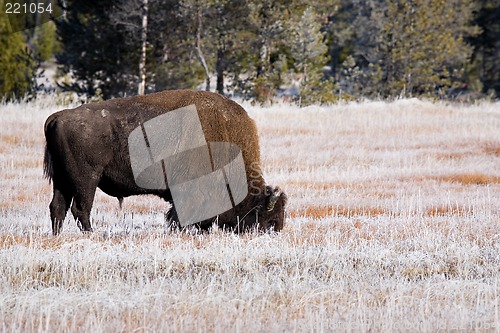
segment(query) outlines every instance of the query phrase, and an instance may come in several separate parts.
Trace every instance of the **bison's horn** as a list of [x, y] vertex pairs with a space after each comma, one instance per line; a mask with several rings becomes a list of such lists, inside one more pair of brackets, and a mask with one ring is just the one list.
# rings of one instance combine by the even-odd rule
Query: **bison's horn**
[[274, 207], [280, 196], [282, 192], [280, 188], [278, 187], [276, 187], [273, 192], [270, 196], [267, 206], [267, 212], [271, 212], [274, 208]]

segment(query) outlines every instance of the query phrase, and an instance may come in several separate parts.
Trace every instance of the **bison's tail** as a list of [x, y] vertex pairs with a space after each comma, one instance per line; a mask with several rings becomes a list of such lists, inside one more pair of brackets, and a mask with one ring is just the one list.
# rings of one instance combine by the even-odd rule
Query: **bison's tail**
[[50, 184], [51, 180], [52, 182], [53, 176], [54, 175], [53, 168], [52, 157], [49, 150], [48, 151], [47, 143], [45, 147], [44, 160], [44, 178], [48, 179]]

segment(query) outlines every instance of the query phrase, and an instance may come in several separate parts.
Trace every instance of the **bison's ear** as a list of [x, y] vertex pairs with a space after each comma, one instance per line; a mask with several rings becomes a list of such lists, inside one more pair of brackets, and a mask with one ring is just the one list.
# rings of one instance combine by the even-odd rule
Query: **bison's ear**
[[[267, 202], [266, 207], [266, 212], [272, 212], [274, 208], [276, 203], [280, 197], [282, 193], [282, 191], [278, 186], [274, 188], [269, 195], [266, 201]], [[268, 189], [270, 188], [269, 186]]]

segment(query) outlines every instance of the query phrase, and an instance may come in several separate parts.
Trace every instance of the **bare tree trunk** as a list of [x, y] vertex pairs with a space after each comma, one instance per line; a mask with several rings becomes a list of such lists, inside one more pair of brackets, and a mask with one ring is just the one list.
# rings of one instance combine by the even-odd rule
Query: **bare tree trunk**
[[216, 70], [217, 76], [216, 89], [219, 94], [224, 95], [224, 71], [223, 64], [224, 58], [223, 60], [224, 51], [219, 47], [218, 52], [217, 50]]
[[138, 95], [144, 95], [145, 91], [146, 81], [146, 60], [147, 38], [148, 16], [148, 0], [143, 0], [143, 6], [142, 11], [143, 13], [142, 17], [141, 38], [141, 50], [139, 62], [139, 72], [140, 82], [138, 86]]
[[206, 85], [205, 89], [206, 91], [210, 91], [210, 75], [207, 63], [206, 62], [204, 55], [201, 48], [201, 37], [202, 23], [201, 6], [198, 10], [197, 17], [197, 24], [196, 33], [195, 48], [197, 52], [197, 56], [204, 70], [206, 79]]

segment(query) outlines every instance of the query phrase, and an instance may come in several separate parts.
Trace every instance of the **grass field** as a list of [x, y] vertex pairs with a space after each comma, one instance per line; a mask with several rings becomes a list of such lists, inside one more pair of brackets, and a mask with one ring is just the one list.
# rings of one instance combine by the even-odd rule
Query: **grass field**
[[120, 211], [117, 200], [98, 192], [92, 215], [95, 233], [90, 236], [81, 235], [72, 217], [68, 217], [61, 237], [51, 237], [48, 209], [52, 187], [42, 178], [43, 122], [49, 114], [61, 108], [46, 98], [30, 104], [1, 104], [0, 117], [0, 331], [13, 332], [47, 331], [76, 332], [313, 332], [500, 331], [500, 103], [465, 106], [407, 100], [392, 102], [370, 102], [300, 109], [284, 105], [262, 108], [244, 105], [258, 125], [266, 180], [283, 188], [289, 196], [286, 226], [281, 234], [248, 234], [240, 236], [218, 230], [205, 234], [170, 233], [164, 223], [165, 203], [153, 197], [128, 197]]

